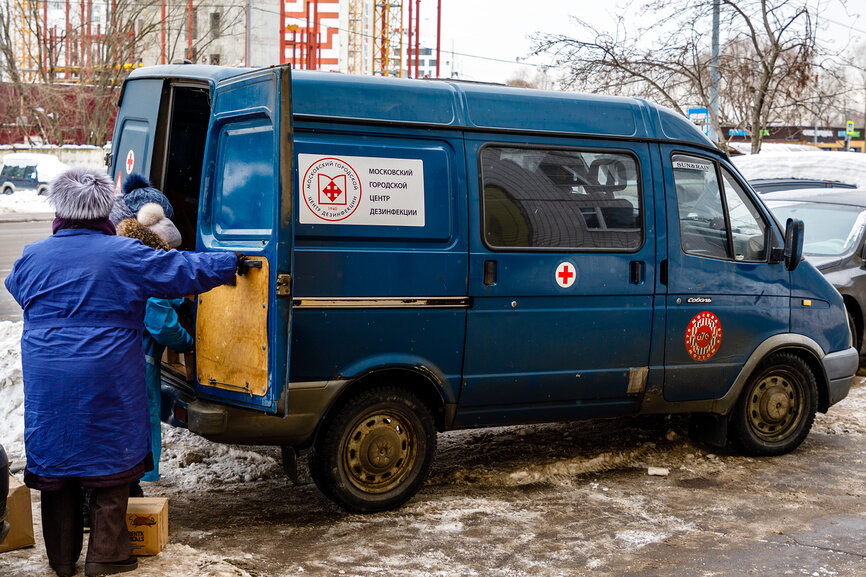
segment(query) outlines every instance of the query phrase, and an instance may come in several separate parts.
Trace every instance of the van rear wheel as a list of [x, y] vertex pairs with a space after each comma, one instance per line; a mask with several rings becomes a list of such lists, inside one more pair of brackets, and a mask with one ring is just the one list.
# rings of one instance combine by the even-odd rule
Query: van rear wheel
[[749, 380], [738, 401], [731, 422], [734, 443], [746, 454], [756, 456], [767, 456], [784, 454], [796, 449], [809, 433], [815, 416], [817, 405], [817, 387], [815, 377], [805, 361], [795, 355], [787, 353], [775, 353], [762, 362]]
[[409, 391], [394, 386], [380, 386], [364, 390], [348, 399], [326, 423], [317, 441], [311, 461], [311, 476], [323, 494], [348, 511], [356, 513], [371, 513], [395, 508], [403, 504], [417, 492], [429, 473], [436, 447], [436, 434], [431, 411], [419, 397]]

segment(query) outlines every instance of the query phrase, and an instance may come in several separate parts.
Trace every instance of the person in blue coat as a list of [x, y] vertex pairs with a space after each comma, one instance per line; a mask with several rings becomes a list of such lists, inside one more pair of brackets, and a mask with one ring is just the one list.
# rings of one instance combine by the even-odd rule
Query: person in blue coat
[[177, 298], [206, 291], [234, 280], [238, 257], [230, 252], [199, 253], [155, 251], [136, 240], [117, 236], [108, 217], [113, 204], [113, 183], [104, 172], [74, 167], [53, 181], [49, 196], [56, 213], [52, 236], [27, 246], [4, 283], [23, 310], [24, 326], [21, 343], [25, 404], [26, 485], [41, 491], [43, 534], [50, 566], [59, 576], [74, 575], [82, 546], [82, 487], [92, 488], [90, 542], [85, 562], [85, 575], [99, 575], [131, 570], [136, 567], [125, 522], [129, 485], [152, 467], [142, 334], [147, 300], [151, 297]]

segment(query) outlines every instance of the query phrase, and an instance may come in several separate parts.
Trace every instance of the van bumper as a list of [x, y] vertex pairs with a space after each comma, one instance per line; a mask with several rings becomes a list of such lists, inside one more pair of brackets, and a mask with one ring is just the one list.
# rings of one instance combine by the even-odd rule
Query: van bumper
[[311, 444], [322, 417], [346, 381], [330, 381], [319, 383], [305, 383], [298, 386], [290, 386], [289, 399], [290, 412], [285, 417], [246, 408], [228, 405], [197, 398], [178, 388], [164, 383], [162, 388], [163, 408], [163, 420], [171, 425], [183, 427], [209, 440], [222, 443], [289, 446], [301, 449]]
[[828, 383], [828, 407], [837, 403], [847, 396], [859, 365], [859, 354], [853, 346], [847, 349], [828, 354], [823, 357], [822, 362]]

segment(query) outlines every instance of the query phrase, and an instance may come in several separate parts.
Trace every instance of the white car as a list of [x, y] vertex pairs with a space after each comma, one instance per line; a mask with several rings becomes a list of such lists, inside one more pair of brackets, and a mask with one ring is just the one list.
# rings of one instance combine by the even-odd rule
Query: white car
[[5, 194], [11, 194], [19, 190], [35, 190], [41, 195], [47, 193], [49, 183], [57, 176], [69, 168], [65, 163], [61, 162], [57, 156], [51, 154], [29, 153], [11, 153], [3, 156], [3, 165], [0, 171], [0, 193]]

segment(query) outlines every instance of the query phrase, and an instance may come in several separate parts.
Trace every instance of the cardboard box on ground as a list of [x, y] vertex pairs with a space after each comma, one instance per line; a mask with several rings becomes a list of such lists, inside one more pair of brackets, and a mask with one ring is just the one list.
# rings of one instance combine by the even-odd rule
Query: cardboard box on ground
[[10, 524], [11, 529], [5, 540], [0, 545], [0, 553], [35, 545], [33, 522], [32, 518], [31, 497], [30, 489], [17, 479], [10, 475], [9, 482], [9, 491], [7, 499], [7, 506], [9, 510], [7, 520]]
[[148, 555], [157, 555], [167, 543], [168, 533], [168, 498], [153, 498], [143, 497], [129, 499], [127, 510], [127, 525], [132, 546], [132, 554], [137, 556]]

